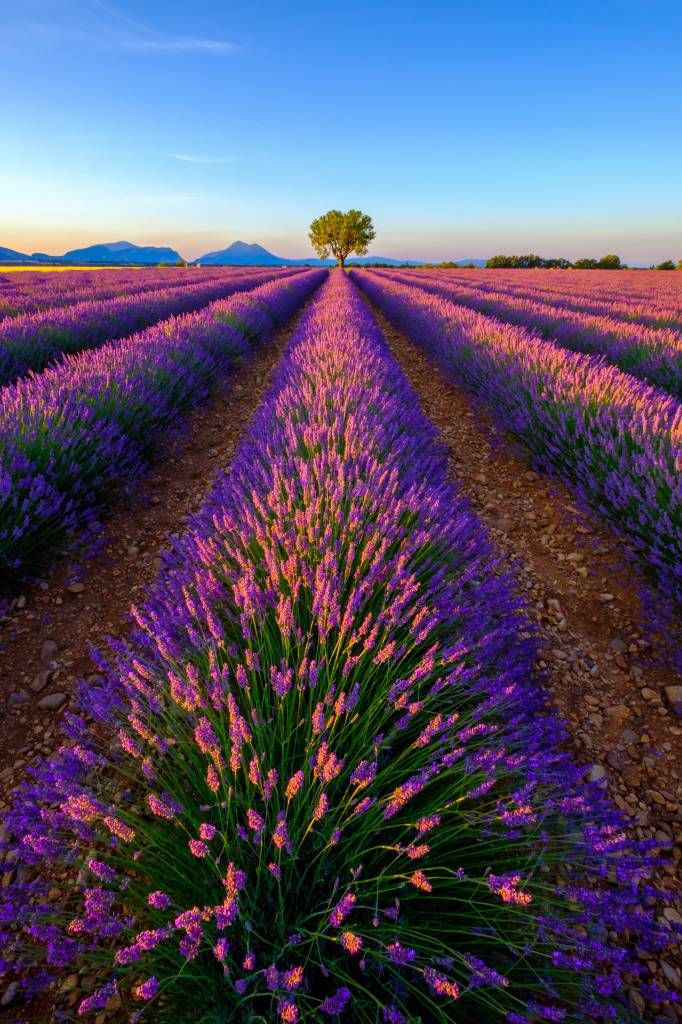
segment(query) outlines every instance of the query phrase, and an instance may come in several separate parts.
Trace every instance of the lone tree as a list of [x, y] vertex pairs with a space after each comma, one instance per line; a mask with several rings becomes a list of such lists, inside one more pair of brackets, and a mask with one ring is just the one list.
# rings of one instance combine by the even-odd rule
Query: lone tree
[[328, 258], [330, 251], [338, 261], [338, 265], [343, 268], [346, 259], [351, 252], [361, 255], [366, 255], [370, 242], [375, 238], [375, 230], [370, 216], [358, 210], [352, 209], [345, 213], [337, 210], [331, 210], [311, 222], [309, 233], [310, 242], [320, 258]]

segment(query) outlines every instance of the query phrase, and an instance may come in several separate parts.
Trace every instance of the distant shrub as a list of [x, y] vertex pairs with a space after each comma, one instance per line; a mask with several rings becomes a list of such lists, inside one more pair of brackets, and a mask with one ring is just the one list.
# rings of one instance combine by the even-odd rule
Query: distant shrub
[[545, 258], [541, 257], [536, 254], [531, 254], [516, 256], [496, 255], [487, 260], [485, 266], [488, 268], [520, 268], [524, 269], [529, 268], [558, 268], [565, 269], [571, 266], [571, 262], [564, 258]]
[[597, 269], [598, 264], [597, 260], [592, 258], [580, 258], [574, 262], [573, 267], [580, 270], [587, 269]]
[[597, 264], [597, 269], [621, 269], [622, 267], [620, 257], [614, 254], [610, 254], [600, 258]]

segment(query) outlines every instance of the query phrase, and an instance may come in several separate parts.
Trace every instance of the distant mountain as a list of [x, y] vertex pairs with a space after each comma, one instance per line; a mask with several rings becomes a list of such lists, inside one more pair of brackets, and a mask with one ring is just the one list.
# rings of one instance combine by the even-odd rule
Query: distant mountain
[[68, 251], [58, 262], [83, 263], [149, 264], [168, 263], [178, 263], [181, 259], [178, 252], [168, 247], [146, 246], [138, 246], [126, 241], [96, 244], [84, 248]]
[[476, 267], [485, 267], [487, 260], [479, 258], [466, 258], [455, 261], [458, 266], [462, 267], [472, 264]]
[[170, 247], [140, 246], [124, 241], [109, 243], [102, 243], [68, 251], [61, 257], [38, 252], [27, 255], [5, 247], [0, 246], [0, 262], [10, 262], [64, 264], [151, 264], [166, 263], [175, 264], [181, 260], [179, 253]]
[[202, 265], [258, 265], [281, 266], [290, 265], [296, 262], [279, 257], [271, 253], [259, 244], [251, 244], [237, 240], [225, 249], [208, 253], [200, 257], [196, 262]]
[[30, 260], [30, 257], [15, 250], [0, 246], [0, 262], [12, 261], [13, 262]]
[[[155, 265], [160, 263], [175, 264], [183, 259], [175, 249], [163, 246], [141, 246], [125, 241], [100, 243], [66, 252], [62, 257], [38, 252], [28, 255], [0, 245], [0, 262], [8, 262], [63, 264], [123, 265], [138, 264]], [[312, 257], [294, 259], [277, 256], [259, 244], [242, 242], [238, 240], [224, 249], [207, 253], [193, 262], [201, 265], [214, 266], [334, 266], [337, 260]], [[363, 257], [354, 257], [346, 261], [348, 265], [384, 264], [390, 266], [421, 266], [423, 261], [407, 260], [371, 255]], [[485, 261], [475, 260], [476, 265], [483, 265]]]
[[[321, 266], [333, 266], [337, 261], [333, 259], [321, 259], [314, 257], [295, 259], [284, 258], [273, 254], [259, 244], [253, 243], [247, 243], [237, 240], [225, 249], [208, 253], [198, 258], [195, 262], [204, 265], [233, 265], [250, 266], [254, 265], [271, 266], [300, 266], [304, 265]], [[405, 261], [379, 256], [356, 257], [348, 260], [348, 265], [362, 265], [368, 263], [385, 263], [391, 265], [400, 265], [406, 263], [410, 265], [422, 265], [417, 261]]]

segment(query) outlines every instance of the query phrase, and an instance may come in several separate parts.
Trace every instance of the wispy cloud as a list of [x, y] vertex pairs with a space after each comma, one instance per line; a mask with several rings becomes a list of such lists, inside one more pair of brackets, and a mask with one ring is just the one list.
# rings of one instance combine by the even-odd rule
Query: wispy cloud
[[210, 53], [218, 55], [230, 55], [239, 52], [241, 48], [237, 44], [226, 40], [202, 37], [186, 34], [174, 34], [159, 30], [126, 15], [104, 0], [94, 0], [94, 7], [110, 18], [112, 23], [120, 32], [120, 43], [126, 50], [148, 53]]
[[189, 36], [179, 36], [155, 34], [153, 35], [141, 36], [122, 40], [122, 44], [127, 50], [144, 52], [185, 53], [199, 52], [218, 54], [233, 54], [240, 51], [240, 47], [230, 42]]
[[242, 52], [242, 47], [230, 40], [168, 31], [128, 16], [115, 5], [104, 0], [73, 0], [71, 6], [64, 5], [63, 0], [9, 0], [12, 28], [30, 35], [81, 44], [96, 45], [147, 55], [202, 54], [221, 56], [231, 56]]
[[218, 156], [213, 156], [197, 155], [182, 153], [170, 153], [169, 156], [173, 159], [183, 162], [194, 164], [217, 165], [238, 163], [240, 159], [236, 157]]

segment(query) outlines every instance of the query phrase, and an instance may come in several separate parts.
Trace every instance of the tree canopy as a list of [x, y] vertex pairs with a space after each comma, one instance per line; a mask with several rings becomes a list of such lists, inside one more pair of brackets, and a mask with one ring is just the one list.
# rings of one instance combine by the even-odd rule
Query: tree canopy
[[576, 269], [620, 269], [624, 266], [617, 255], [607, 255], [598, 260], [593, 258], [585, 258], [577, 259], [572, 263], [563, 257], [549, 258], [544, 258], [533, 253], [525, 255], [496, 255], [489, 258], [485, 264], [487, 268], [547, 268], [568, 269], [572, 267]]
[[338, 210], [331, 210], [311, 222], [309, 233], [310, 242], [320, 258], [327, 258], [330, 253], [338, 260], [339, 266], [343, 267], [346, 259], [351, 252], [361, 255], [366, 255], [370, 242], [375, 238], [375, 230], [370, 216], [352, 208], [345, 213]]

